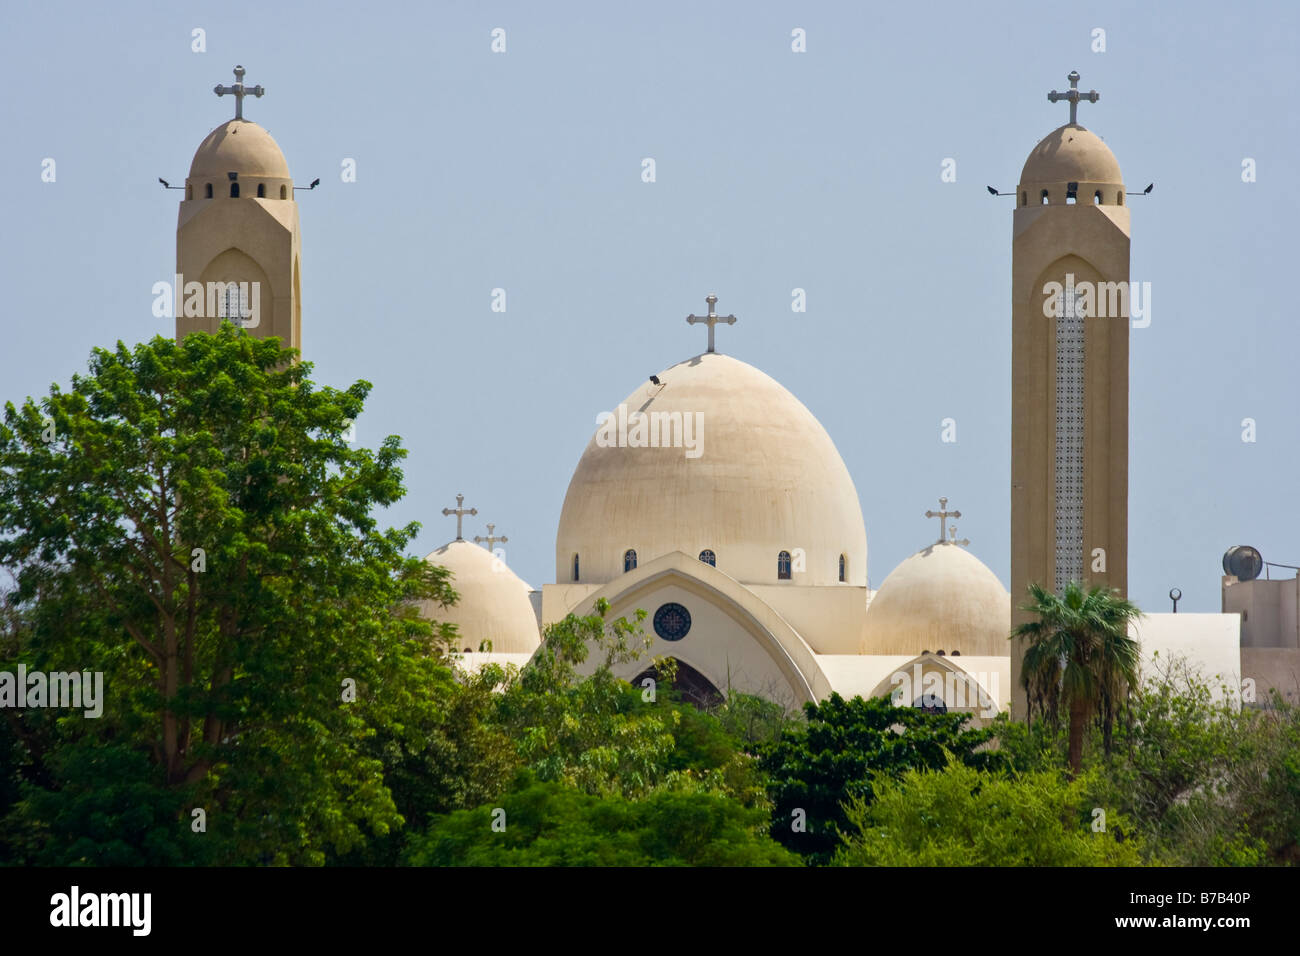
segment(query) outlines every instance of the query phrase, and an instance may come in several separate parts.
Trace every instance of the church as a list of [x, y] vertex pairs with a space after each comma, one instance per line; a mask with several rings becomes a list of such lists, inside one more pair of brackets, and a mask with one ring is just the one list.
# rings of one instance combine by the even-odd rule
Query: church
[[[1118, 162], [1103, 140], [1078, 123], [1078, 104], [1099, 101], [1071, 73], [1069, 91], [1048, 93], [1050, 102], [1068, 102], [1069, 122], [1048, 133], [1028, 155], [1013, 196], [1010, 591], [959, 536], [960, 489], [918, 489], [916, 498], [892, 506], [916, 512], [914, 551], [873, 590], [868, 587], [868, 537], [857, 490], [832, 437], [797, 397], [761, 370], [718, 348], [743, 353], [743, 319], [719, 313], [711, 291], [703, 313], [686, 316], [679, 362], [637, 383], [607, 408], [573, 470], [556, 529], [554, 580], [532, 588], [505, 565], [494, 523], [466, 539], [466, 517], [478, 520], [472, 497], [456, 494], [455, 538], [426, 557], [451, 570], [459, 604], [424, 612], [456, 625], [462, 646], [458, 665], [470, 671], [490, 662], [526, 666], [547, 626], [607, 601], [613, 618], [645, 609], [649, 651], [617, 674], [637, 685], [654, 675], [653, 658], [675, 659], [677, 689], [702, 706], [741, 690], [793, 708], [833, 694], [889, 697], [897, 703], [970, 714], [981, 725], [1003, 711], [1023, 715], [1019, 648], [1008, 638], [1031, 580], [1058, 590], [1071, 579], [1127, 590], [1130, 205]], [[288, 163], [269, 132], [243, 117], [243, 99], [265, 91], [245, 86], [240, 66], [234, 84], [214, 91], [235, 97], [235, 118], [212, 130], [195, 152], [177, 222], [177, 273], [224, 290], [204, 316], [177, 315], [176, 335], [216, 327], [226, 316], [301, 350], [300, 226]], [[1249, 660], [1242, 638], [1243, 610], [1220, 614], [1147, 613], [1134, 628], [1146, 662], [1182, 655], [1236, 699], [1254, 681], [1290, 692], [1300, 666], [1300, 635], [1295, 615], [1274, 614], [1251, 644], [1269, 653]], [[1251, 599], [1244, 580], [1224, 578], [1224, 609]]]

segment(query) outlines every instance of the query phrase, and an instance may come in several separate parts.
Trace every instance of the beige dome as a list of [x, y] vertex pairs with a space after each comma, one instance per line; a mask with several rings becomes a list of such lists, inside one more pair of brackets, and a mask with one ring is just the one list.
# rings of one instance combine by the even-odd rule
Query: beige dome
[[228, 172], [237, 172], [241, 179], [290, 180], [290, 174], [283, 154], [271, 135], [258, 124], [243, 120], [230, 120], [212, 131], [199, 146], [192, 162], [188, 180], [226, 184]]
[[924, 651], [973, 656], [1009, 656], [1010, 596], [994, 573], [959, 544], [937, 543], [904, 560], [884, 581], [868, 607], [862, 653], [878, 655], [919, 655]]
[[[579, 556], [580, 582], [604, 583], [624, 573], [624, 553], [634, 549], [640, 566], [675, 550], [697, 558], [706, 548], [714, 553], [718, 570], [745, 584], [837, 585], [840, 555], [846, 556], [848, 584], [866, 587], [867, 537], [855, 487], [830, 437], [806, 407], [788, 391], [760, 370], [726, 355], [707, 352], [658, 373], [662, 386], [646, 381], [623, 401], [629, 425], [624, 446], [602, 447], [599, 426], [576, 467], [563, 504], [556, 542], [557, 582], [573, 582], [573, 557]], [[659, 447], [636, 447], [635, 412], [658, 413]], [[675, 417], [703, 424], [696, 452], [684, 447], [663, 447], [685, 436]], [[789, 580], [778, 580], [778, 554], [787, 550], [795, 566]], [[798, 570], [798, 549], [802, 549], [804, 570]]]
[[1038, 143], [1027, 159], [1021, 174], [1020, 184], [1026, 187], [1076, 182], [1083, 184], [1122, 186], [1123, 180], [1118, 162], [1108, 146], [1095, 134], [1080, 126], [1067, 124], [1055, 130]]
[[437, 621], [456, 624], [459, 633], [457, 650], [479, 651], [485, 641], [491, 641], [491, 650], [496, 653], [533, 653], [540, 644], [538, 620], [528, 596], [530, 588], [487, 549], [464, 540], [456, 540], [430, 553], [425, 560], [450, 569], [453, 575], [450, 583], [460, 596], [456, 605], [446, 609], [435, 602], [425, 601], [421, 609], [425, 616]]

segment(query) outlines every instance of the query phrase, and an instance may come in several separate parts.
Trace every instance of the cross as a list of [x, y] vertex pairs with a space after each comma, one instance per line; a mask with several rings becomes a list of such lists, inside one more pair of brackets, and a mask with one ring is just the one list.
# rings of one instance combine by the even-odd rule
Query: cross
[[498, 537], [494, 535], [495, 524], [488, 523], [487, 528], [489, 533], [486, 537], [474, 536], [474, 543], [486, 543], [489, 551], [493, 551], [495, 543], [499, 542], [504, 543], [508, 543], [508, 539], [505, 535]]
[[1099, 93], [1094, 90], [1081, 94], [1077, 87], [1081, 75], [1076, 71], [1072, 71], [1068, 76], [1071, 87], [1069, 91], [1060, 93], [1054, 90], [1048, 93], [1048, 100], [1053, 103], [1066, 99], [1070, 104], [1070, 116], [1069, 125], [1077, 125], [1077, 106], [1080, 99], [1095, 103], [1099, 101]]
[[946, 511], [948, 500], [946, 497], [940, 497], [939, 500], [941, 510], [937, 512], [928, 510], [924, 515], [928, 518], [938, 517], [940, 520], [940, 534], [939, 543], [945, 542], [945, 521], [948, 517], [961, 518], [961, 511]]
[[957, 530], [956, 525], [949, 525], [949, 543], [954, 545], [969, 546], [970, 542], [968, 539], [963, 539], [959, 540], [956, 538]]
[[455, 514], [457, 518], [457, 531], [456, 540], [463, 540], [462, 531], [462, 524], [463, 516], [467, 514], [472, 515], [476, 515], [478, 511], [474, 508], [468, 509], [463, 509], [463, 502], [464, 498], [463, 494], [457, 494], [457, 509], [443, 508], [443, 515], [450, 515]]
[[706, 323], [708, 328], [708, 337], [707, 352], [711, 353], [715, 352], [715, 324], [722, 323], [733, 325], [738, 320], [734, 315], [720, 316], [716, 314], [714, 307], [717, 301], [717, 295], [711, 294], [705, 297], [708, 305], [708, 314], [704, 316], [688, 315], [686, 320], [689, 324]]
[[236, 107], [235, 120], [242, 120], [242, 102], [245, 95], [252, 95], [259, 98], [264, 95], [265, 91], [261, 84], [254, 87], [246, 87], [243, 83], [243, 77], [246, 71], [241, 65], [237, 65], [233, 71], [237, 81], [231, 86], [224, 86], [218, 85], [213, 89], [217, 96], [222, 96], [228, 94], [234, 95], [236, 99]]

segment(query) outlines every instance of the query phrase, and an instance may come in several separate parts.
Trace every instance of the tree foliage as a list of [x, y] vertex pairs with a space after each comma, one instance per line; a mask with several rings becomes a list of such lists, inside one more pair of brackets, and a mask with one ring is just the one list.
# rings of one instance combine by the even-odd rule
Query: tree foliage
[[[911, 769], [897, 779], [877, 774], [872, 801], [854, 796], [846, 809], [846, 840], [832, 862], [842, 866], [1133, 866], [1141, 863], [1138, 847], [1123, 816], [1108, 813], [1103, 819], [1094, 814], [1088, 777], [1068, 780], [1058, 771], [1006, 775], [978, 770], [953, 759], [941, 769]], [[1093, 822], [1101, 820], [1105, 829], [1096, 830]]]
[[[0, 432], [0, 563], [15, 575], [8, 659], [41, 670], [103, 671], [105, 708], [100, 720], [31, 711], [12, 716], [27, 756], [22, 792], [8, 823], [48, 835], [44, 851], [27, 844], [24, 851], [70, 863], [114, 859], [112, 832], [131, 833], [130, 823], [100, 825], [74, 809], [88, 794], [112, 791], [121, 774], [150, 791], [137, 804], [152, 808], [161, 831], [140, 851], [142, 863], [187, 858], [192, 807], [206, 810], [208, 858], [220, 861], [315, 862], [401, 824], [379, 760], [366, 746], [378, 732], [409, 741], [411, 730], [436, 719], [433, 690], [448, 683], [430, 627], [415, 612], [416, 599], [455, 600], [444, 571], [402, 554], [417, 526], [381, 531], [372, 512], [402, 496], [400, 442], [389, 437], [377, 451], [350, 447], [344, 436], [371, 387], [362, 381], [343, 391], [315, 386], [290, 351], [224, 324], [219, 332], [93, 352], [88, 373], [42, 400], [7, 406]], [[111, 747], [112, 759], [93, 760], [96, 745]], [[133, 800], [121, 800], [121, 817], [133, 816]], [[345, 680], [355, 687], [355, 700], [345, 700]]]
[[815, 863], [826, 863], [840, 843], [840, 832], [847, 822], [843, 804], [856, 798], [870, 801], [878, 774], [897, 775], [909, 769], [944, 767], [951, 753], [970, 764], [983, 767], [998, 758], [979, 749], [991, 739], [988, 731], [967, 728], [968, 714], [929, 714], [913, 707], [897, 707], [882, 698], [845, 700], [835, 693], [819, 704], [808, 703], [804, 707], [806, 723], [786, 728], [779, 742], [761, 750], [760, 765], [771, 777], [769, 791], [774, 806], [771, 833], [779, 842]]
[[413, 841], [408, 860], [414, 865], [491, 866], [795, 866], [801, 861], [766, 835], [767, 813], [721, 795], [660, 790], [634, 800], [618, 794], [593, 795], [557, 782], [540, 782], [525, 774], [497, 807], [485, 806], [469, 811], [459, 811], [437, 820], [424, 836]]

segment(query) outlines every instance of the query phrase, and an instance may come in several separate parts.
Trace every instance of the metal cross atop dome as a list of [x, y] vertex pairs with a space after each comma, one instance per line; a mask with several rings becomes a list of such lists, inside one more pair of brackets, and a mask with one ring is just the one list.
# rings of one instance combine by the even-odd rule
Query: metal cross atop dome
[[228, 94], [235, 95], [236, 105], [235, 120], [242, 120], [242, 102], [245, 95], [252, 95], [259, 98], [264, 95], [265, 91], [261, 85], [246, 87], [242, 81], [246, 71], [241, 65], [237, 65], [233, 71], [237, 81], [231, 86], [216, 85], [213, 90], [219, 97]]
[[486, 543], [489, 551], [493, 550], [496, 543], [507, 543], [509, 539], [505, 536], [494, 536], [495, 524], [487, 523], [488, 535], [483, 537], [477, 535], [473, 539], [475, 543]]
[[1076, 71], [1072, 71], [1068, 76], [1071, 87], [1069, 91], [1060, 93], [1054, 90], [1048, 93], [1048, 100], [1053, 103], [1066, 99], [1070, 105], [1070, 116], [1069, 125], [1077, 125], [1077, 105], [1081, 99], [1095, 104], [1099, 99], [1099, 93], [1094, 90], [1082, 94], [1078, 89], [1080, 74]]
[[443, 508], [443, 515], [450, 515], [455, 514], [457, 518], [457, 531], [456, 540], [463, 540], [462, 529], [463, 515], [477, 515], [477, 508], [463, 509], [463, 502], [464, 498], [463, 494], [457, 494], [457, 509]]
[[715, 353], [715, 324], [722, 323], [733, 325], [737, 320], [735, 315], [717, 316], [714, 307], [717, 301], [717, 295], [711, 294], [705, 297], [708, 305], [708, 314], [704, 316], [688, 315], [686, 320], [689, 324], [706, 323], [708, 328], [708, 335], [707, 352]]
[[957, 539], [957, 529], [956, 525], [950, 525], [948, 529], [949, 533], [949, 543], [952, 544], [964, 546], [969, 546], [970, 542], [968, 539]]
[[928, 518], [938, 517], [940, 521], [940, 530], [939, 543], [944, 543], [945, 539], [945, 522], [948, 517], [961, 518], [961, 511], [946, 511], [948, 498], [940, 496], [939, 501], [941, 510], [936, 512], [929, 510], [924, 514]]

